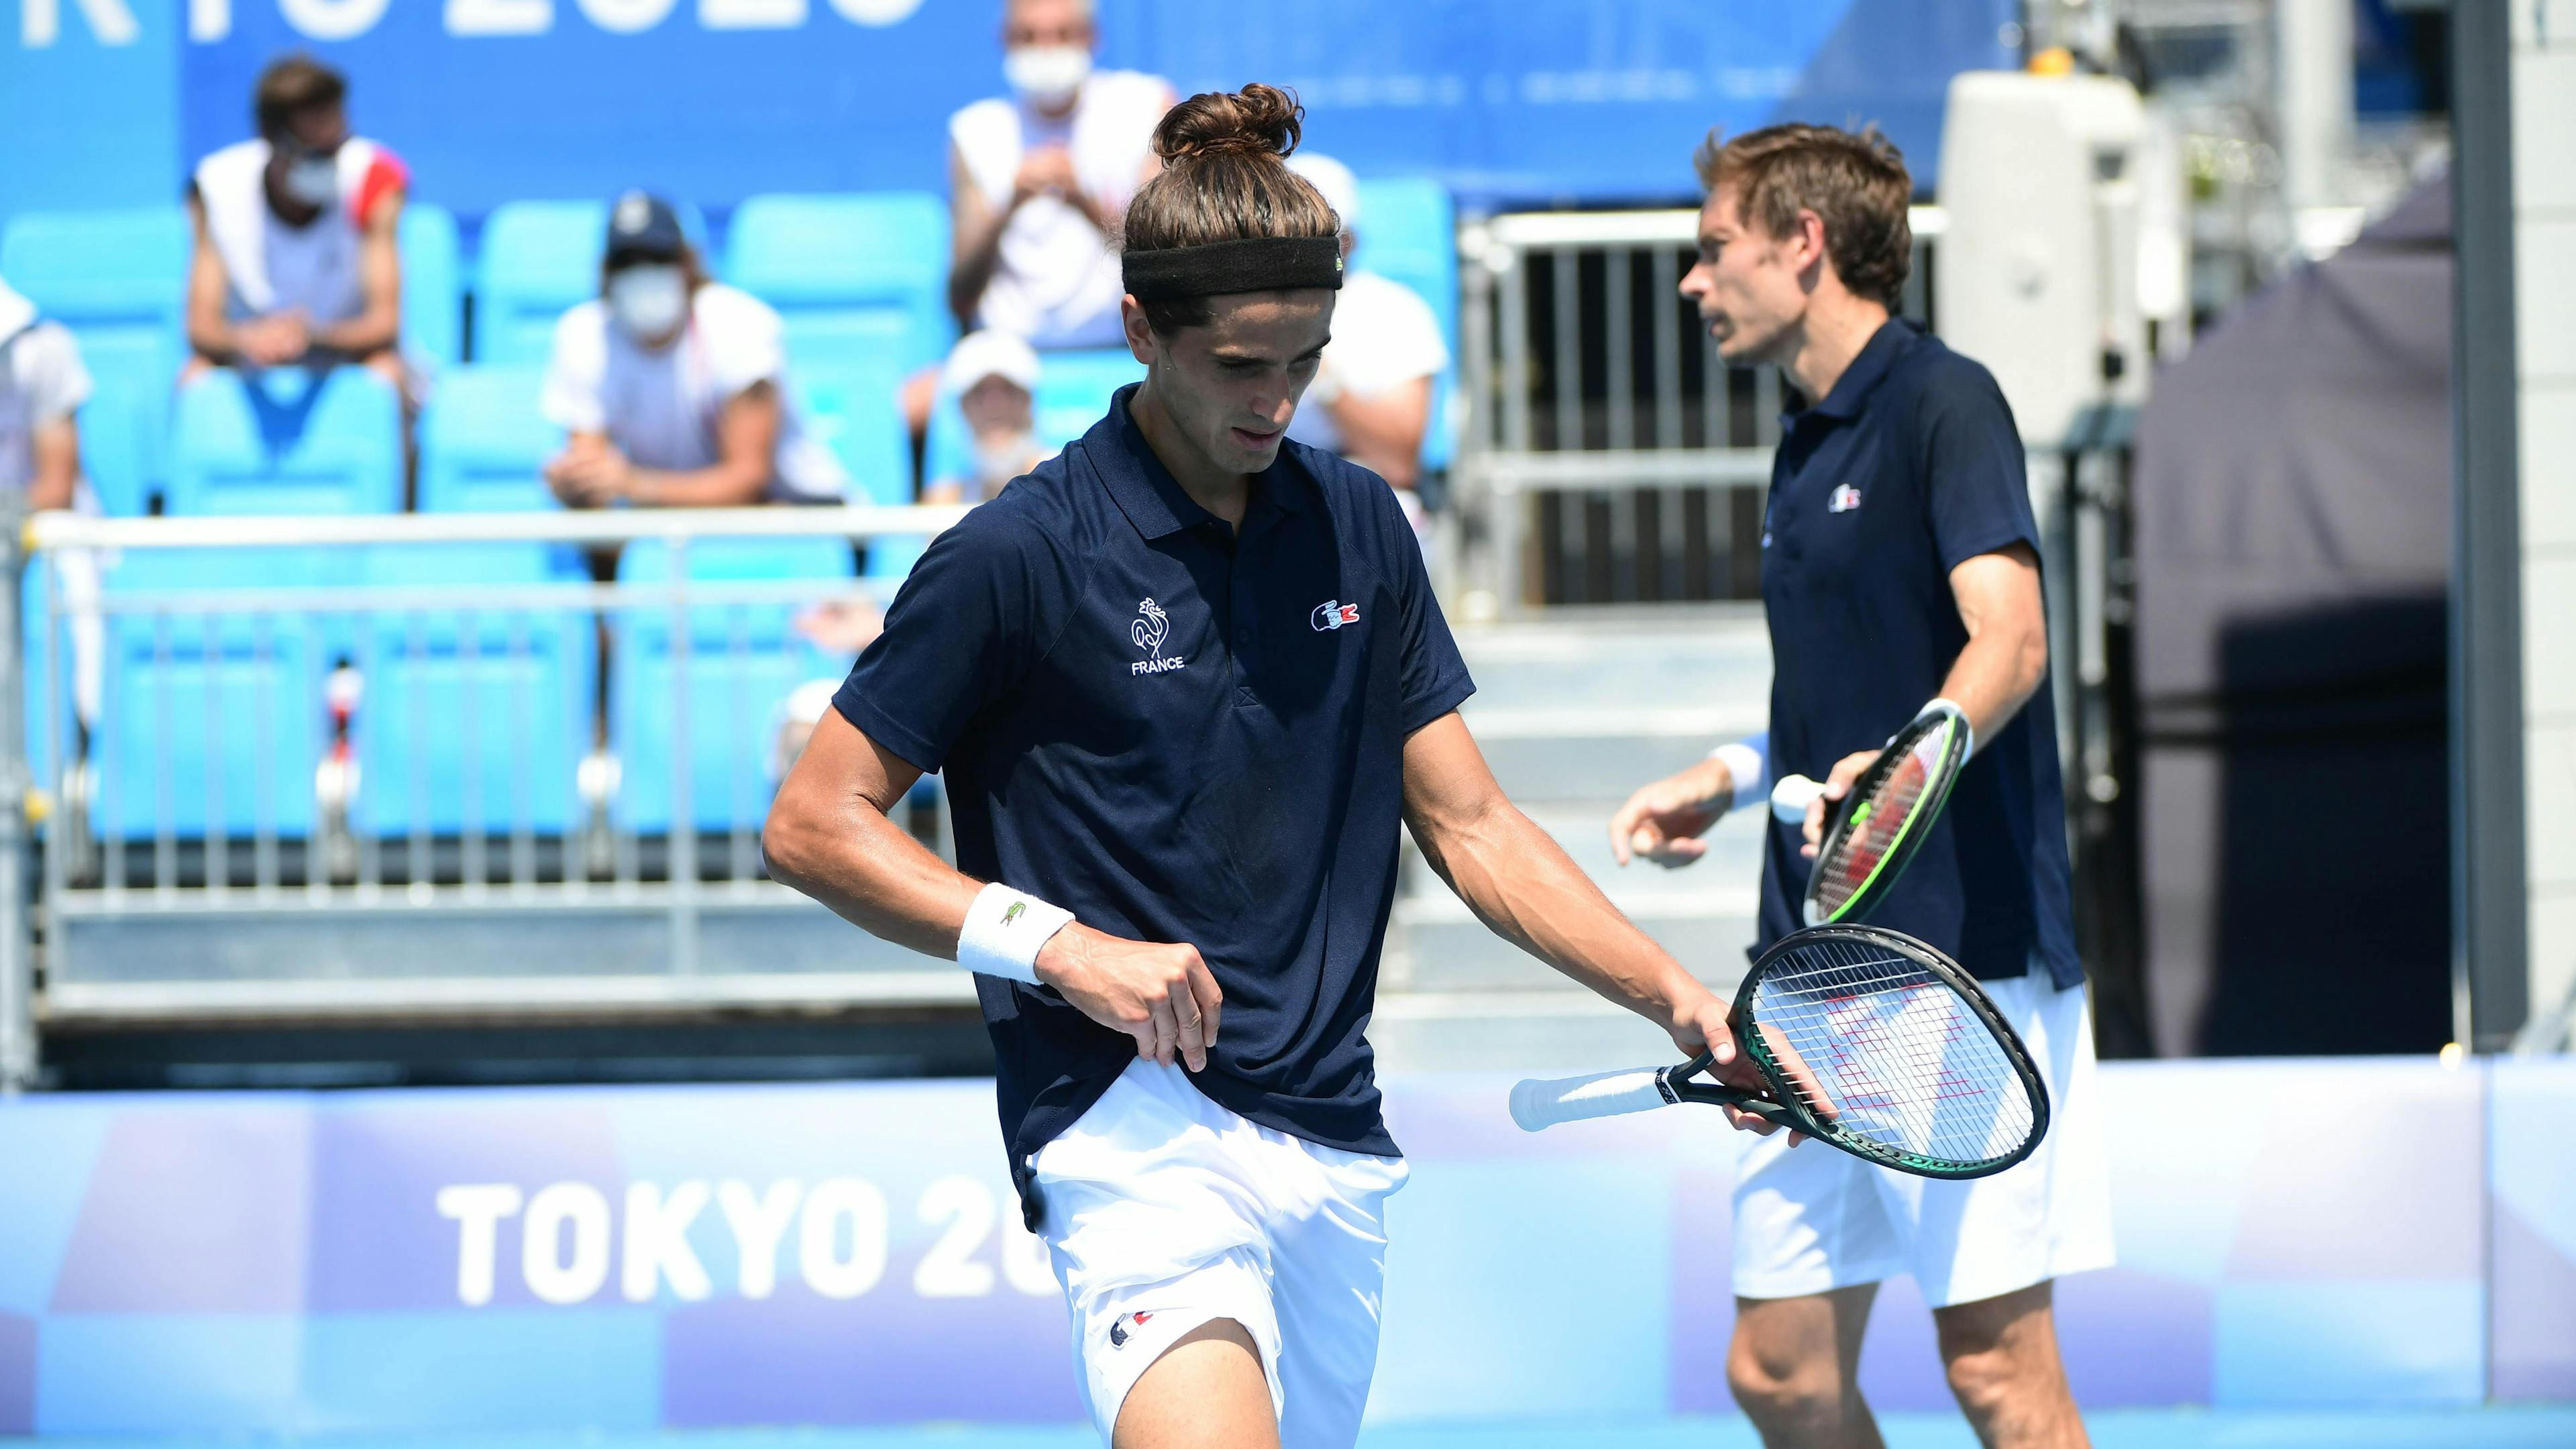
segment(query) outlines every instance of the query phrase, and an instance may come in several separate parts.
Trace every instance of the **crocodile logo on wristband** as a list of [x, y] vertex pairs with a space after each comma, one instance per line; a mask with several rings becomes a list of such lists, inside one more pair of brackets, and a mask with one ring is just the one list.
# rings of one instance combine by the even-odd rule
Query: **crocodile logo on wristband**
[[1002, 913], [1001, 922], [1005, 927], [1013, 924], [1019, 916], [1025, 912], [1027, 903], [1023, 901], [1015, 901]]

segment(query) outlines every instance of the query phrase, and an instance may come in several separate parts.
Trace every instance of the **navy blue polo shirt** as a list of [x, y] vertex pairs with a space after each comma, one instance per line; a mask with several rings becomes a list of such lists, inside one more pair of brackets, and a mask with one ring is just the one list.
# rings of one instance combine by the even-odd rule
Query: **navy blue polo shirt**
[[[1936, 696], [1968, 638], [1947, 576], [1960, 561], [2019, 542], [2038, 548], [2023, 449], [2006, 401], [1989, 372], [1907, 321], [1891, 320], [1878, 330], [1821, 402], [1784, 416], [1766, 513], [1762, 574], [1774, 669], [1769, 728], [1771, 772], [1823, 779], [1844, 755], [1879, 747]], [[1944, 811], [1870, 921], [1926, 940], [1983, 979], [2016, 977], [2042, 963], [2061, 988], [2083, 979], [2074, 948], [2062, 784], [2047, 680], [1962, 770]], [[1770, 824], [1756, 952], [1797, 928], [1810, 866], [1798, 825]]]
[[[1396, 882], [1405, 739], [1467, 699], [1474, 687], [1437, 605], [1414, 537], [1388, 485], [1373, 473], [1292, 441], [1254, 482], [1240, 533], [1197, 506], [1153, 454], [1129, 415], [1130, 385], [1098, 425], [928, 546], [834, 703], [854, 727], [913, 766], [945, 773], [961, 870], [1034, 893], [1113, 936], [1197, 946], [1225, 995], [1219, 1038], [1194, 1083], [1214, 1101], [1260, 1124], [1339, 1149], [1391, 1155], [1365, 1035]], [[1137, 1054], [1133, 1038], [1090, 1021], [1052, 990], [979, 975], [979, 998], [996, 1048], [999, 1110], [1013, 1168], [1035, 1220], [1028, 1159], [1087, 1109]]]

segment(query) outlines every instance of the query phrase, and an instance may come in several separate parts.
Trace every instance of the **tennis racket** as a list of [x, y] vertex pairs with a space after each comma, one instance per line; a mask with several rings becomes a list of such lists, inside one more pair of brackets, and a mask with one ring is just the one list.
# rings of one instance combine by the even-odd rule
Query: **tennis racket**
[[2045, 1134], [2049, 1117], [2048, 1095], [2021, 1042], [1971, 977], [1938, 950], [1883, 928], [1841, 925], [1811, 928], [1787, 936], [1758, 959], [1740, 988], [1731, 1013], [1738, 1047], [1766, 1084], [1759, 1094], [1697, 1077], [1712, 1067], [1706, 1051], [1679, 1065], [1519, 1083], [1509, 1099], [1515, 1122], [1532, 1132], [1563, 1122], [1643, 1111], [1685, 1102], [1731, 1105], [1877, 1164], [1929, 1178], [1973, 1178], [1999, 1172], [2026, 1158]]
[[[1882, 900], [1928, 832], [1969, 753], [1972, 733], [1963, 714], [1945, 702], [1928, 709], [1892, 738], [1876, 760], [1858, 776], [1842, 800], [1828, 803], [1829, 816], [1803, 901], [1803, 921], [1810, 926], [1862, 920]], [[1771, 796], [1775, 816], [1790, 823], [1800, 822], [1823, 788], [1805, 776], [1784, 776]]]

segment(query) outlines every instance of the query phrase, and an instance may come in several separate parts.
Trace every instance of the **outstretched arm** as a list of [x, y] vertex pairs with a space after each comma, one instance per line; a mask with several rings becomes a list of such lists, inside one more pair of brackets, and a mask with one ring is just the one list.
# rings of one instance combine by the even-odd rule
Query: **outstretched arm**
[[[1726, 1005], [1624, 916], [1547, 835], [1505, 797], [1459, 715], [1452, 711], [1410, 736], [1404, 750], [1405, 814], [1411, 832], [1430, 864], [1490, 929], [1598, 993], [1665, 1028], [1685, 1053], [1707, 1048], [1721, 1065], [1737, 1061]], [[1736, 1124], [1767, 1132], [1768, 1124], [1728, 1109]]]
[[[891, 822], [887, 814], [919, 777], [921, 772], [867, 737], [835, 710], [827, 710], [777, 795], [761, 836], [769, 872], [872, 934], [940, 959], [957, 959], [961, 931], [982, 884], [952, 868]], [[1215, 1038], [1222, 1002], [1216, 983], [1193, 946], [1136, 943], [1074, 923], [1058, 931], [1042, 947], [1035, 964], [1037, 977], [1092, 1019], [1136, 1038], [1139, 1056], [1169, 1063], [1178, 1054], [1192, 1071], [1204, 1069], [1206, 1045]]]

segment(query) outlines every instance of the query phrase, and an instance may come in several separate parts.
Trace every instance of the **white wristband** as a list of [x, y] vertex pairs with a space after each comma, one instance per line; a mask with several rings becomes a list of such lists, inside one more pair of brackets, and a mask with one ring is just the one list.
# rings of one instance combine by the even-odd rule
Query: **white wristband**
[[974, 972], [1038, 986], [1034, 963], [1043, 945], [1074, 918], [1072, 913], [998, 882], [984, 885], [970, 907], [958, 939], [958, 964]]
[[1930, 701], [1918, 712], [1917, 720], [1939, 711], [1956, 715], [1965, 743], [1961, 756], [1962, 762], [1973, 756], [1976, 746], [1975, 734], [1972, 723], [1961, 706], [1945, 697], [1937, 697]]
[[1768, 788], [1767, 763], [1765, 756], [1739, 741], [1720, 745], [1708, 756], [1727, 766], [1733, 784], [1730, 810], [1762, 800]]

